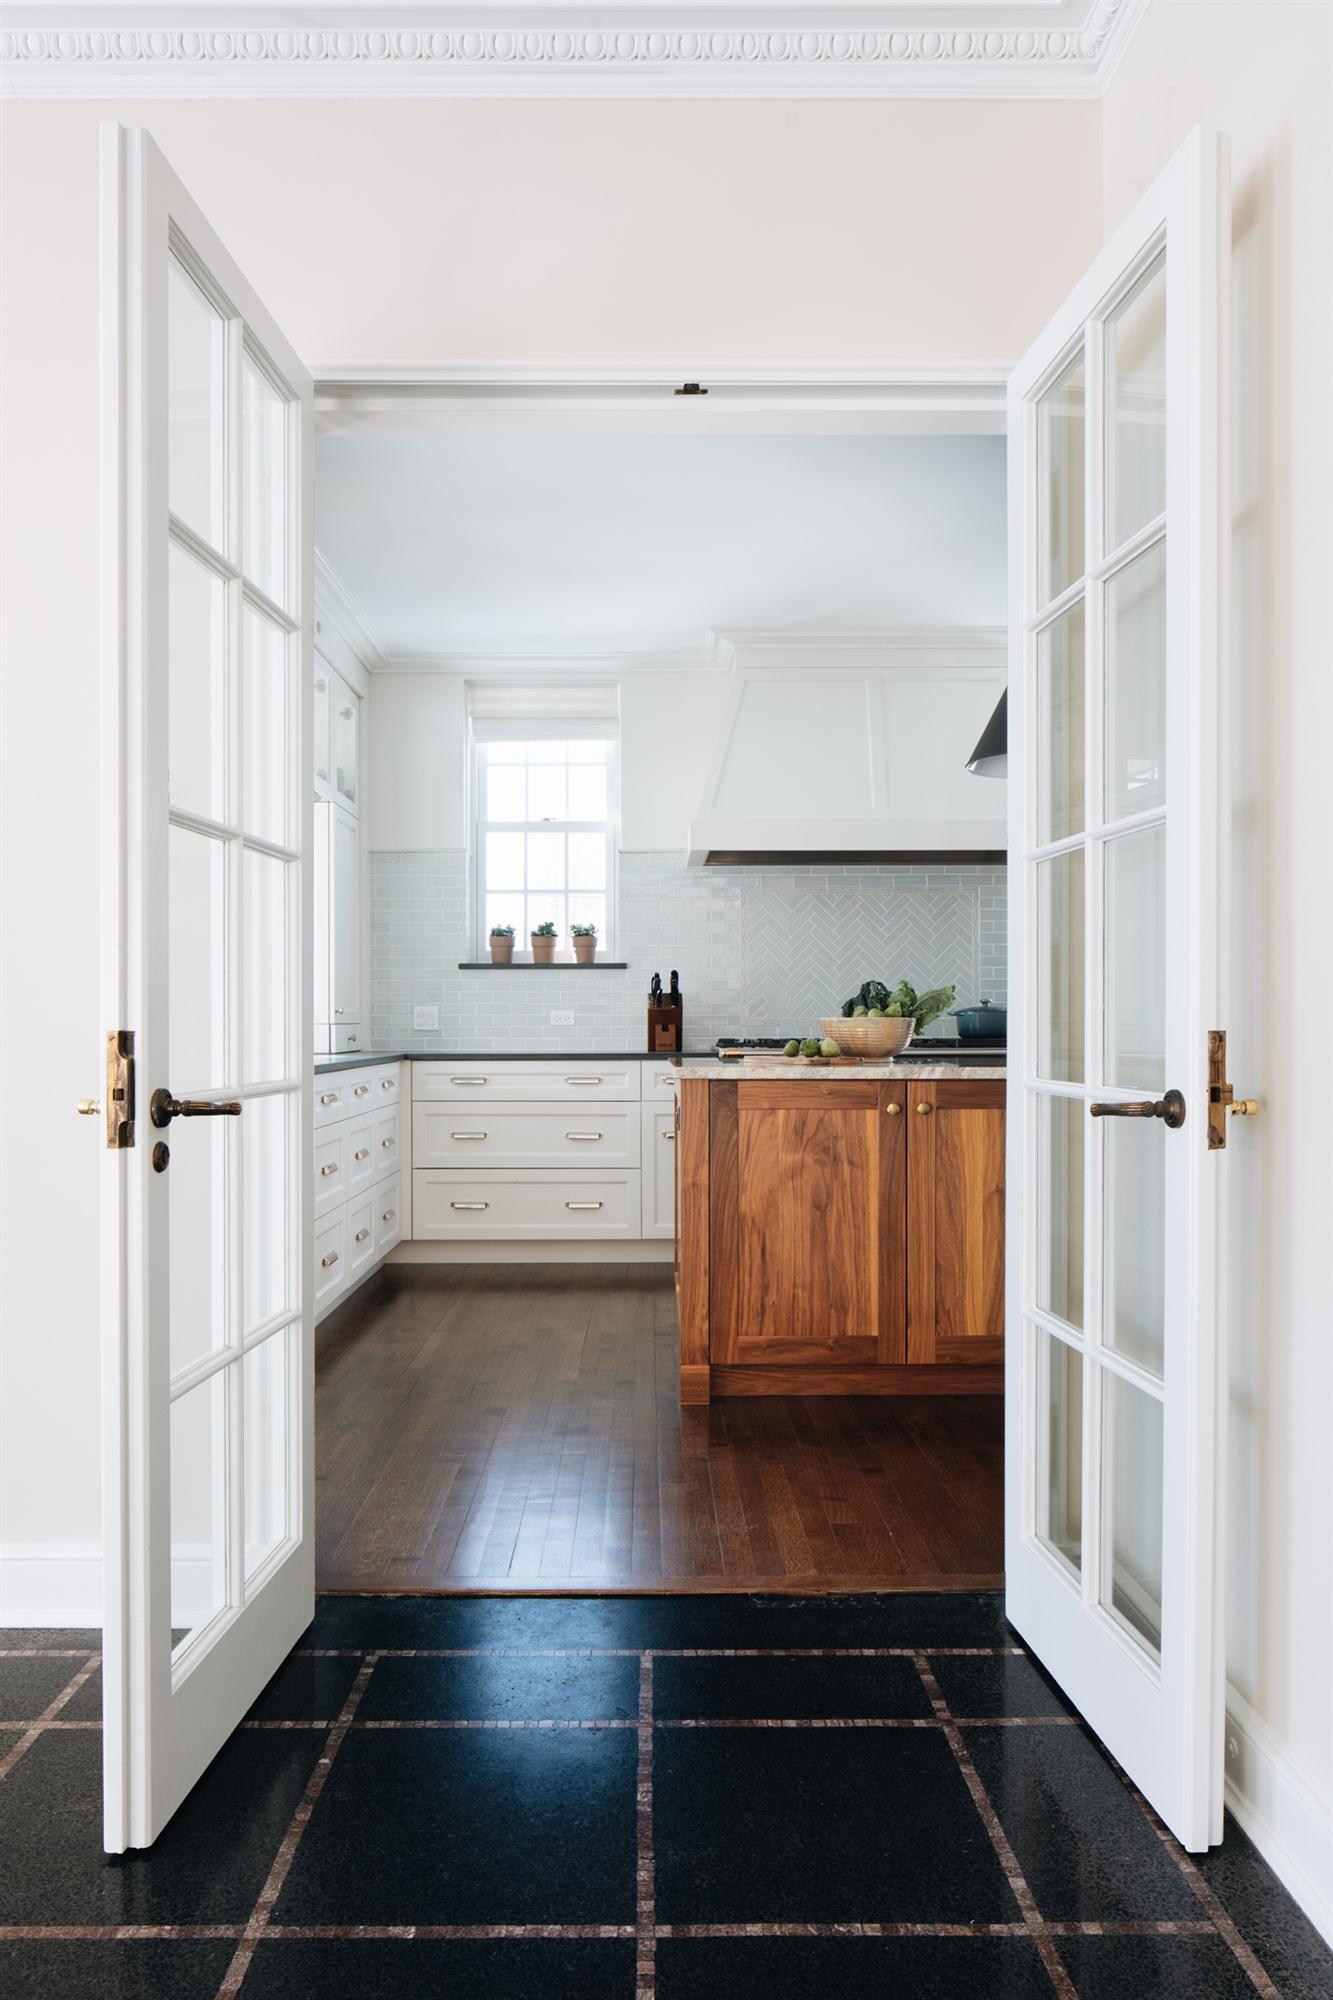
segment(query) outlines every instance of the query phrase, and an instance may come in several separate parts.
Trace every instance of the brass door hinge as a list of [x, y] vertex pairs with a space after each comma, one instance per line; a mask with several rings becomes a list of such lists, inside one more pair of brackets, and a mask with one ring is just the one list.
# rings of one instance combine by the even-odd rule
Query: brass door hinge
[[111, 1149], [128, 1149], [135, 1145], [135, 1078], [134, 1030], [113, 1030], [106, 1034], [106, 1077], [104, 1098], [106, 1125], [106, 1146]]

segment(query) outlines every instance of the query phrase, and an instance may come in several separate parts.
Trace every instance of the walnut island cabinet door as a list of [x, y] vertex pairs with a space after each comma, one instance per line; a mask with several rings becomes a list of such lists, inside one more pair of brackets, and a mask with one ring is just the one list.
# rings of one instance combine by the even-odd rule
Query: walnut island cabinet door
[[1004, 1344], [1005, 1130], [1005, 1085], [1002, 1081], [913, 1082], [908, 1088], [908, 1216], [907, 1361], [922, 1364], [999, 1362]]
[[905, 1086], [840, 1079], [718, 1082], [710, 1087], [710, 1292], [711, 1360], [724, 1365], [813, 1365], [831, 1370], [904, 1360], [904, 1246], [906, 1201]]

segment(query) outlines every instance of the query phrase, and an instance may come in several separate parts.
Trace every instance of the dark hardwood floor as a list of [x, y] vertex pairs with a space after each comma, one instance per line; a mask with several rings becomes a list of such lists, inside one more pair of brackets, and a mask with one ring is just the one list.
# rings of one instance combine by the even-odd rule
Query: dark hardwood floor
[[806, 1590], [987, 1588], [1002, 1581], [1002, 1403], [998, 1397], [730, 1398], [693, 1410], [678, 1406], [676, 1308], [668, 1265], [391, 1266], [369, 1298], [354, 1301], [321, 1333], [317, 1371], [317, 1575], [321, 1589], [429, 1591]]

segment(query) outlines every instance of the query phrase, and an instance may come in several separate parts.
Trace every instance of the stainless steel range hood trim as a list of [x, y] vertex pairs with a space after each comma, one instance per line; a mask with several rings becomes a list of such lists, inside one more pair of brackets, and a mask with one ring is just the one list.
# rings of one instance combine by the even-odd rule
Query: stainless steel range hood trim
[[939, 867], [960, 866], [1001, 867], [1007, 865], [1007, 851], [1003, 849], [851, 849], [829, 850], [794, 849], [740, 850], [709, 849], [703, 857], [704, 867], [812, 866], [906, 867], [935, 866]]

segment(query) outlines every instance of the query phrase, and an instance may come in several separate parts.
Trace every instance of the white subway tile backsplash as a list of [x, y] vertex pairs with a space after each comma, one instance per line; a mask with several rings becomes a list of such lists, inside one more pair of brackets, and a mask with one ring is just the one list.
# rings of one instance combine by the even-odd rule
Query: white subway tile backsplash
[[[955, 982], [961, 1002], [986, 996], [1002, 1004], [1006, 995], [1005, 874], [1003, 869], [754, 868], [700, 871], [663, 852], [620, 855], [618, 956], [629, 963], [626, 971], [497, 974], [460, 971], [459, 960], [475, 956], [468, 910], [468, 860], [463, 852], [380, 852], [370, 853], [370, 1041], [395, 1048], [638, 1049], [644, 1045], [646, 996], [651, 973], [678, 969], [685, 994], [686, 1046], [704, 1048], [722, 1032], [805, 1033], [867, 977], [908, 978], [919, 987]], [[426, 1033], [412, 1027], [415, 1007], [439, 1006], [440, 1029]], [[573, 1010], [574, 1026], [551, 1027], [550, 1012]]]

